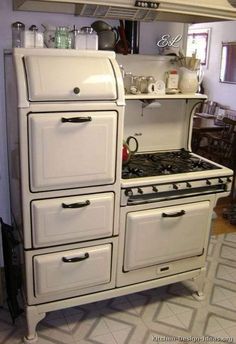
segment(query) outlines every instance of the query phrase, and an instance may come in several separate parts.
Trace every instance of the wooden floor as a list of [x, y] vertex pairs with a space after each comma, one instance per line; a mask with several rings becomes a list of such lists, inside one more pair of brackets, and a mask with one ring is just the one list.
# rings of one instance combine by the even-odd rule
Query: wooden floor
[[230, 201], [227, 199], [223, 199], [222, 201], [220, 200], [215, 210], [217, 217], [213, 222], [212, 234], [216, 235], [219, 234], [234, 232], [236, 232], [236, 225], [231, 225], [228, 220], [222, 217], [223, 209], [230, 207]]

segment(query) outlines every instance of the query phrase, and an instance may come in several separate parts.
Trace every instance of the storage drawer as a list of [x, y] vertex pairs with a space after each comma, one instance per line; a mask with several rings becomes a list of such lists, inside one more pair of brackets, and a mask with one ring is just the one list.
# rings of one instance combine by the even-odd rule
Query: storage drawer
[[136, 212], [131, 212], [127, 214], [126, 227], [125, 248], [124, 267], [125, 271], [146, 267], [153, 265], [177, 260], [202, 254], [207, 232], [210, 213], [210, 204], [207, 200], [202, 202], [193, 203], [161, 208], [147, 210]]
[[85, 186], [101, 185], [114, 183], [115, 179], [116, 149], [117, 117], [117, 113], [113, 111], [102, 111], [100, 112], [60, 113], [30, 114], [28, 120], [29, 142], [30, 172], [30, 187], [33, 192], [62, 189]]
[[106, 57], [94, 56], [81, 57], [83, 56], [24, 56], [26, 70], [29, 96], [29, 101], [48, 101], [95, 100], [115, 100], [117, 96], [116, 81], [113, 69], [110, 60]]
[[33, 259], [34, 275], [35, 297], [44, 297], [52, 295], [55, 299], [70, 291], [75, 291], [78, 296], [80, 293], [79, 289], [87, 288], [109, 283], [111, 279], [111, 263], [112, 245], [110, 244], [103, 245], [72, 250], [61, 252], [52, 253], [35, 256]]
[[33, 242], [34, 247], [40, 247], [63, 244], [111, 236], [113, 232], [114, 194], [112, 193], [96, 194], [92, 194], [80, 196], [61, 198], [42, 200], [33, 201], [31, 205], [32, 220]]

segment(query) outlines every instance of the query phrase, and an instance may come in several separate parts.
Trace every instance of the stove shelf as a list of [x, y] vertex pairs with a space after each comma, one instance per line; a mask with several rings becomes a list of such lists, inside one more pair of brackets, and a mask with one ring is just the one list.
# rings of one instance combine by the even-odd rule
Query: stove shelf
[[168, 94], [162, 95], [144, 94], [140, 94], [134, 95], [130, 94], [126, 94], [125, 97], [126, 100], [133, 100], [152, 99], [204, 99], [202, 100], [207, 99], [207, 96], [205, 95], [196, 93], [192, 94], [184, 94], [178, 93], [180, 94]]

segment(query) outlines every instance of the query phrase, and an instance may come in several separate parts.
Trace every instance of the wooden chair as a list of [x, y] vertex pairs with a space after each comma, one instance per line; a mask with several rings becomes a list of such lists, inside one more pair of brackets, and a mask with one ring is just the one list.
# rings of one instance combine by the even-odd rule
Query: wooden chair
[[231, 119], [226, 117], [225, 116], [222, 120], [224, 125], [219, 133], [205, 133], [204, 137], [205, 136], [207, 140], [207, 144], [205, 148], [206, 153], [206, 157], [216, 162], [224, 165], [233, 169], [235, 169], [235, 157], [236, 149], [235, 151], [236, 139], [236, 120]]

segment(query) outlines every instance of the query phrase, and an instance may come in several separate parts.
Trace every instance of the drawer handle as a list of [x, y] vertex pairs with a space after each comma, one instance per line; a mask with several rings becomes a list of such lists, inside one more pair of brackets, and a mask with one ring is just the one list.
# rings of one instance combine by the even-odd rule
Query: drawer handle
[[175, 217], [179, 217], [184, 215], [185, 213], [185, 211], [183, 210], [180, 211], [175, 213], [170, 214], [162, 213], [162, 217], [166, 218], [167, 217], [171, 217], [171, 218]]
[[73, 123], [82, 123], [92, 121], [92, 119], [89, 115], [88, 117], [78, 117], [66, 118], [62, 117], [61, 120], [62, 123], [68, 122]]
[[89, 253], [86, 252], [83, 257], [76, 257], [70, 258], [62, 257], [62, 261], [66, 263], [73, 263], [82, 261], [89, 258]]
[[84, 201], [86, 202], [80, 202], [68, 204], [62, 203], [62, 207], [65, 208], [71, 208], [69, 209], [80, 208], [85, 207], [89, 205], [90, 205], [90, 201], [88, 200]]

